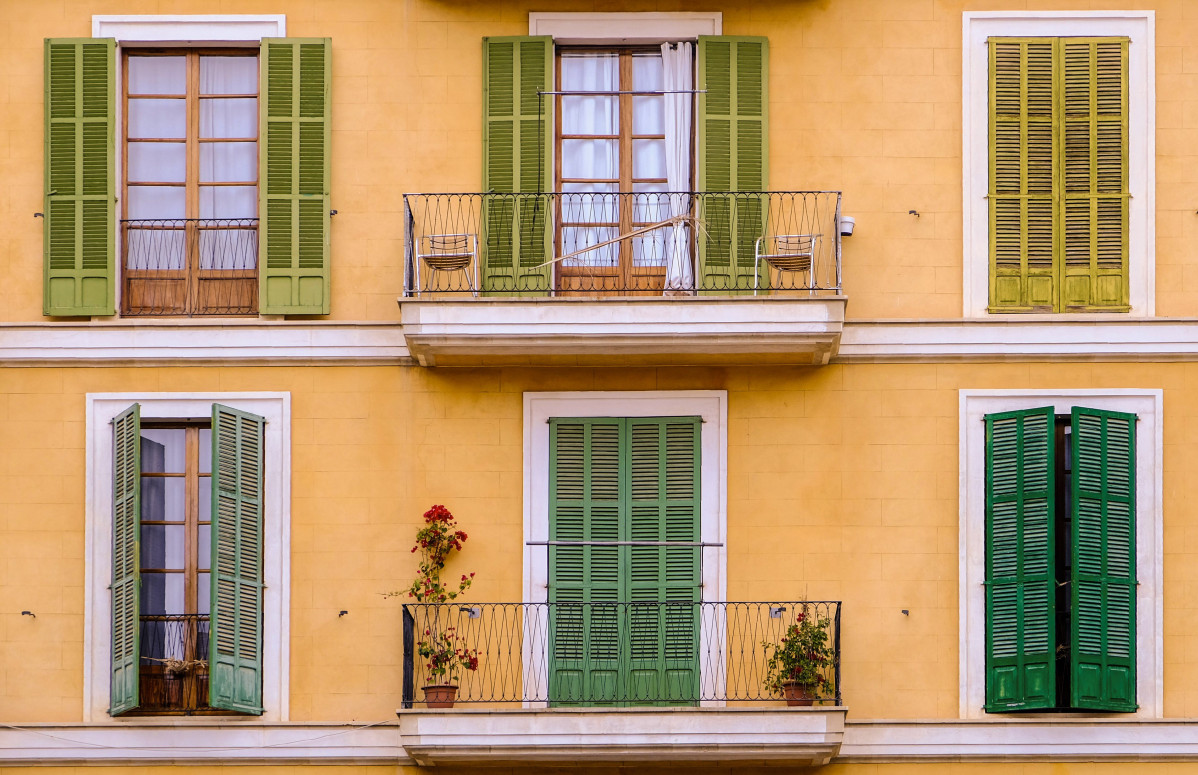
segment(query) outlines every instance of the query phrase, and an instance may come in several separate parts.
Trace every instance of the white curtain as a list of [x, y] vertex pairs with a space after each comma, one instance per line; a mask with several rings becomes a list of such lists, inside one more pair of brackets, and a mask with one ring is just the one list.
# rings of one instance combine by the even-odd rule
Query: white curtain
[[[562, 134], [584, 136], [562, 141], [561, 149], [561, 176], [567, 179], [619, 179], [618, 141], [609, 139], [584, 139], [588, 135], [613, 135], [619, 133], [618, 97], [610, 94], [619, 88], [619, 55], [607, 53], [565, 55], [561, 60], [561, 90], [572, 92], [600, 92], [594, 96], [573, 94], [562, 98]], [[616, 183], [563, 183], [561, 203], [563, 222], [617, 222], [618, 218]], [[562, 228], [562, 254], [568, 254], [616, 237], [619, 230], [613, 227], [567, 226]], [[577, 255], [566, 261], [567, 265], [615, 266], [618, 262], [619, 245], [613, 244]]]
[[[666, 168], [669, 191], [674, 192], [689, 192], [691, 175], [691, 135], [693, 88], [693, 67], [692, 44], [688, 42], [662, 44], [662, 53], [664, 68], [664, 90], [671, 93], [665, 94], [665, 110]], [[666, 295], [693, 292], [694, 283], [687, 226], [676, 222], [670, 230], [665, 291]], [[670, 196], [669, 217], [686, 215], [690, 207], [689, 194], [675, 193]]]

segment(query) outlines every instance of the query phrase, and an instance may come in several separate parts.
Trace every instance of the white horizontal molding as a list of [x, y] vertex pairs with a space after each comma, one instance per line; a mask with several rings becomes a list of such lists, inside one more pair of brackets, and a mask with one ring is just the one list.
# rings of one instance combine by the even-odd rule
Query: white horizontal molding
[[501, 710], [400, 711], [400, 742], [408, 754], [420, 765], [559, 765], [578, 762], [767, 762], [776, 764], [815, 765], [827, 763], [840, 747], [846, 711], [845, 707], [775, 708], [672, 708]]
[[286, 37], [285, 15], [279, 14], [209, 14], [205, 15], [92, 15], [93, 38], [114, 38], [120, 43], [163, 43], [260, 42], [263, 37]]
[[148, 323], [125, 322], [0, 324], [0, 365], [9, 366], [85, 365], [266, 364], [373, 365], [405, 362], [409, 355], [399, 326], [393, 323], [299, 323], [264, 321], [238, 322], [156, 322]]
[[1010, 361], [1033, 360], [1078, 361], [1181, 361], [1198, 360], [1198, 319], [1124, 319], [1112, 321], [1109, 315], [1079, 316], [1070, 315], [996, 320], [846, 321], [835, 362], [947, 361]]
[[413, 356], [424, 366], [542, 365], [655, 365], [775, 363], [819, 365], [827, 362], [839, 342], [846, 298], [833, 297], [708, 299], [703, 297], [594, 299], [546, 299], [401, 300], [401, 310], [406, 342]]
[[529, 35], [549, 35], [558, 43], [660, 43], [664, 41], [692, 40], [702, 35], [722, 35], [722, 12], [530, 12], [529, 17]]
[[1012, 720], [1008, 717], [1001, 719], [951, 721], [917, 720], [846, 722], [843, 742], [836, 762], [928, 761], [943, 760], [1007, 761], [1012, 760], [1058, 761], [1193, 760], [1198, 757], [1198, 725], [1185, 719], [1136, 721], [1077, 718]]
[[412, 764], [399, 745], [395, 721], [368, 726], [330, 723], [259, 724], [252, 722], [208, 722], [193, 718], [184, 723], [156, 720], [103, 727], [80, 724], [30, 724], [0, 728], [0, 767], [23, 765], [66, 765], [81, 762], [114, 765], [165, 763], [315, 764], [364, 763]]

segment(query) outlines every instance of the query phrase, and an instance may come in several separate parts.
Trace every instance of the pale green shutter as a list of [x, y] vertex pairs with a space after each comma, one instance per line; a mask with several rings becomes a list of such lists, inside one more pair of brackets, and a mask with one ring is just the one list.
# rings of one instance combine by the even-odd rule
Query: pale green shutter
[[993, 712], [1056, 707], [1055, 505], [1055, 416], [1052, 406], [986, 416], [986, 711]]
[[115, 193], [114, 146], [115, 109], [115, 39], [67, 39], [45, 40], [45, 109], [44, 258], [43, 313], [50, 316], [114, 315], [115, 275]]
[[484, 292], [494, 295], [546, 295], [551, 287], [552, 267], [544, 265], [552, 255], [552, 202], [549, 196], [510, 196], [510, 194], [551, 192], [552, 96], [541, 93], [553, 88], [553, 42], [551, 37], [491, 37], [483, 39], [483, 132], [482, 283]]
[[701, 196], [698, 200], [699, 216], [707, 236], [698, 240], [699, 290], [715, 294], [752, 291], [755, 285], [768, 286], [768, 273], [762, 270], [759, 282], [754, 279], [754, 246], [757, 238], [764, 236], [769, 198], [757, 194], [768, 187], [768, 40], [756, 37], [700, 36], [698, 42], [697, 188], [701, 192], [743, 192], [734, 198], [724, 195]]
[[1063, 234], [1063, 256], [1062, 311], [1125, 311], [1129, 309], [1128, 284], [1128, 104], [1127, 39], [1063, 39], [1059, 44], [1063, 66], [1062, 133], [1063, 158], [1061, 215], [1058, 228]]
[[1071, 608], [1072, 616], [1070, 651], [1071, 707], [1082, 709], [1131, 712], [1136, 710], [1135, 628], [1136, 608], [1135, 492], [1135, 415], [1074, 407], [1072, 414]]
[[[619, 546], [555, 545], [549, 546], [550, 655], [550, 700], [556, 705], [583, 704], [611, 704], [621, 697], [624, 685], [621, 645], [625, 638]], [[622, 499], [621, 487], [622, 421], [618, 419], [553, 419], [550, 425], [550, 541], [564, 542], [619, 541]], [[568, 603], [587, 603], [575, 607]]]
[[140, 554], [140, 494], [141, 490], [140, 463], [140, 406], [134, 404], [113, 419], [114, 455], [113, 516], [113, 570], [111, 590], [112, 612], [112, 670], [110, 688], [110, 715], [117, 715], [136, 708], [139, 704]]
[[252, 714], [262, 714], [263, 523], [263, 436], [265, 421], [262, 417], [214, 403], [212, 419], [212, 500], [211, 615], [209, 647], [209, 706]]
[[260, 198], [260, 255], [259, 278], [260, 311], [264, 314], [321, 315], [330, 312], [330, 175], [331, 43], [330, 39], [264, 38], [261, 45]]

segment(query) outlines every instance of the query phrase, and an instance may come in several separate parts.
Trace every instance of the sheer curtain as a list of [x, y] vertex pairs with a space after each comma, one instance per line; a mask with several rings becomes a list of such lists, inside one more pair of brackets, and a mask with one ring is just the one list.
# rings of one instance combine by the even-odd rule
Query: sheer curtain
[[[690, 208], [690, 195], [681, 192], [689, 192], [691, 175], [691, 151], [692, 93], [667, 93], [665, 97], [666, 168], [669, 192], [677, 192], [670, 195], [669, 217], [685, 216]], [[674, 223], [670, 229], [665, 290], [666, 295], [693, 292], [694, 284], [687, 227], [684, 223]], [[693, 87], [693, 67], [692, 44], [688, 42], [662, 44], [662, 53], [664, 68], [664, 90], [668, 92], [689, 92]]]
[[[573, 94], [562, 98], [562, 134], [576, 136], [561, 142], [561, 176], [566, 180], [604, 181], [620, 178], [618, 139], [590, 139], [586, 136], [619, 134], [619, 98], [611, 93], [619, 90], [619, 58], [614, 53], [563, 55], [561, 85], [563, 92], [600, 92], [594, 96]], [[616, 237], [618, 230], [614, 225], [618, 220], [616, 184], [607, 182], [563, 182], [561, 204], [563, 209], [562, 252], [567, 254]], [[619, 245], [614, 244], [586, 252], [566, 261], [566, 265], [615, 266], [618, 262]], [[573, 226], [572, 223], [612, 223], [613, 226]]]

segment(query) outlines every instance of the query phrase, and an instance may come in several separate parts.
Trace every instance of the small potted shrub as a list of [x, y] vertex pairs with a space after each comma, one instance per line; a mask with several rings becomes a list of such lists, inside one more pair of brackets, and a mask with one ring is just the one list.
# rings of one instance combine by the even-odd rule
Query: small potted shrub
[[832, 685], [827, 676], [827, 669], [833, 664], [834, 654], [829, 641], [830, 620], [813, 613], [805, 605], [779, 642], [766, 641], [762, 644], [768, 656], [765, 684], [773, 693], [782, 695], [790, 706], [811, 706], [813, 702], [832, 692]]

